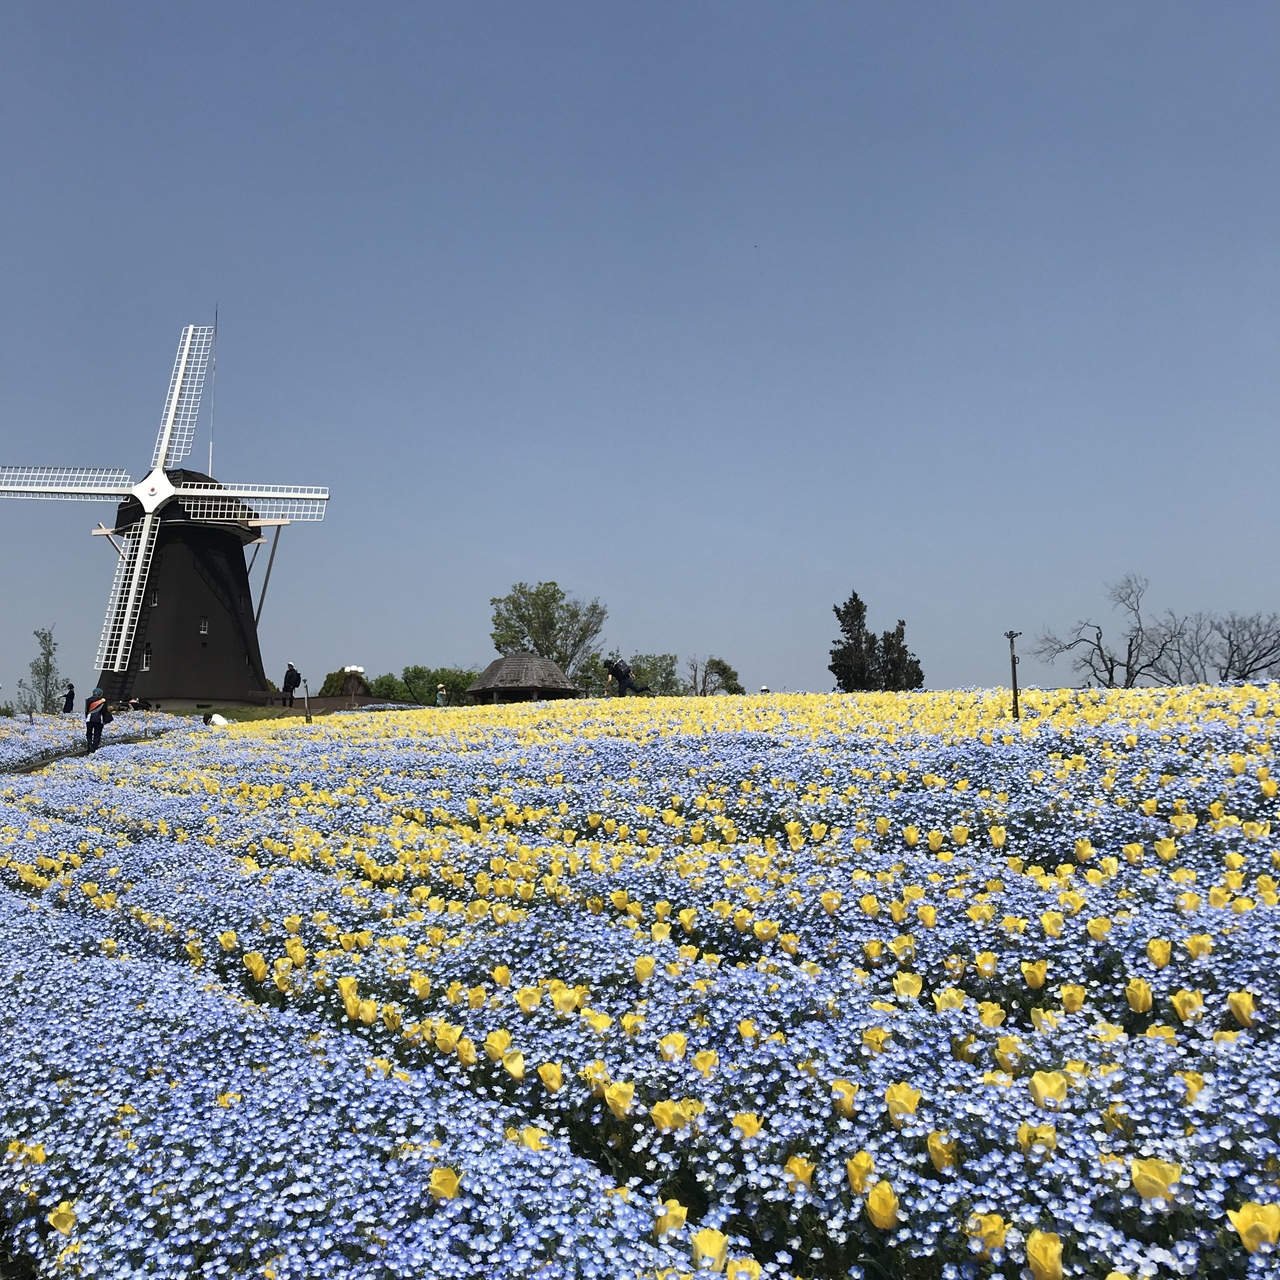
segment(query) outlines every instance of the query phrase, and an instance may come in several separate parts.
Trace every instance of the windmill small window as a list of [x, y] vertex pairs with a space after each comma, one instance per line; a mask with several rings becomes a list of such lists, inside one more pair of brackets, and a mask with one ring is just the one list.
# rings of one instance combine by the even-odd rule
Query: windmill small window
[[141, 664], [141, 670], [145, 672], [151, 670], [152, 651], [152, 647], [150, 643], [144, 643]]
[[199, 633], [206, 636], [209, 632], [209, 618], [206, 616], [201, 616], [199, 624]]
[[150, 607], [154, 608], [158, 606], [159, 598], [159, 593], [157, 588], [152, 588], [150, 592]]

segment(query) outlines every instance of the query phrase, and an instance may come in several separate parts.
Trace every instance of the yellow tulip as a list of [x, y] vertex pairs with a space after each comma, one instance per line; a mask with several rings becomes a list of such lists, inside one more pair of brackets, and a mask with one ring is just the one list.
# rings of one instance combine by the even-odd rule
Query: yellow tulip
[[1046, 977], [1048, 964], [1044, 959], [1034, 962], [1022, 961], [1020, 965], [1021, 971], [1027, 986], [1032, 989], [1040, 989], [1044, 984]]
[[673, 1100], [660, 1100], [650, 1110], [650, 1115], [659, 1130], [665, 1132], [673, 1132], [682, 1127], [686, 1122], [686, 1117], [679, 1103]]
[[1181, 1177], [1181, 1165], [1156, 1159], [1139, 1160], [1135, 1158], [1130, 1161], [1130, 1170], [1133, 1187], [1143, 1199], [1167, 1199], [1171, 1189]]
[[814, 1163], [799, 1155], [793, 1155], [784, 1166], [784, 1172], [798, 1183], [810, 1188], [813, 1174], [816, 1168]]
[[692, 1237], [692, 1257], [695, 1268], [702, 1268], [704, 1263], [709, 1263], [711, 1271], [720, 1272], [725, 1267], [728, 1239], [722, 1232], [709, 1228], [703, 1228]]
[[970, 833], [970, 829], [963, 825], [956, 825], [951, 828], [950, 832], [953, 842], [958, 846], [963, 846], [967, 843]]
[[76, 1225], [77, 1217], [70, 1201], [62, 1200], [58, 1206], [47, 1215], [47, 1220], [52, 1227], [62, 1235], [70, 1235]]
[[218, 934], [218, 940], [224, 951], [229, 952], [233, 951], [237, 948], [238, 942], [236, 933], [232, 929]]
[[1030, 1232], [1027, 1238], [1026, 1247], [1027, 1258], [1034, 1280], [1063, 1280], [1063, 1271], [1061, 1259], [1062, 1247], [1060, 1236], [1056, 1233], [1044, 1232], [1037, 1229]]
[[634, 1083], [614, 1083], [607, 1087], [604, 1094], [606, 1104], [614, 1116], [620, 1120], [625, 1118], [630, 1109], [634, 1094]]
[[658, 1043], [660, 1054], [664, 1061], [676, 1061], [684, 1058], [687, 1046], [687, 1038], [683, 1033], [673, 1032], [661, 1038]]
[[961, 989], [954, 987], [948, 987], [934, 994], [935, 1011], [939, 1012], [963, 1008], [966, 1000], [966, 993]]
[[1007, 840], [1007, 833], [1005, 827], [996, 825], [989, 828], [988, 833], [992, 845], [995, 849], [1000, 850], [1004, 848]]
[[838, 1079], [832, 1082], [832, 1091], [834, 1106], [839, 1114], [847, 1118], [853, 1115], [855, 1099], [859, 1086], [845, 1079]]
[[1185, 944], [1190, 955], [1194, 959], [1198, 959], [1208, 955], [1212, 952], [1213, 946], [1211, 935], [1206, 934], [1193, 934], [1188, 937]]
[[909, 848], [913, 848], [917, 845], [920, 835], [919, 829], [913, 825], [909, 825], [903, 829], [903, 837], [905, 842]]
[[692, 907], [681, 910], [677, 913], [677, 917], [683, 929], [686, 934], [692, 934], [696, 920], [697, 908]]
[[1001, 1069], [1011, 1073], [1016, 1071], [1022, 1060], [1024, 1047], [1019, 1039], [1015, 1036], [1002, 1036], [998, 1038], [994, 1056]]
[[840, 906], [842, 899], [841, 892], [830, 890], [819, 895], [819, 901], [823, 909], [828, 916], [833, 916]]
[[1002, 1006], [997, 1003], [989, 1001], [984, 1001], [979, 1003], [979, 1019], [983, 1026], [990, 1028], [996, 1028], [1002, 1025], [1006, 1017], [1006, 1013]]
[[1068, 1013], [1077, 1013], [1081, 1011], [1086, 998], [1086, 990], [1083, 986], [1076, 984], [1064, 984], [1059, 990], [1059, 995], [1062, 1001], [1064, 1011]]
[[1029, 1088], [1034, 1101], [1041, 1109], [1056, 1110], [1066, 1101], [1067, 1083], [1065, 1076], [1058, 1072], [1035, 1072], [1031, 1078]]
[[1050, 911], [1043, 913], [1040, 917], [1042, 928], [1047, 937], [1059, 938], [1065, 923], [1065, 918], [1061, 912]]
[[1202, 1074], [1192, 1071], [1175, 1073], [1183, 1081], [1185, 1093], [1184, 1102], [1188, 1104], [1193, 1103], [1204, 1085], [1204, 1078]]
[[744, 1140], [753, 1138], [759, 1133], [762, 1127], [762, 1121], [757, 1113], [737, 1113], [732, 1118], [732, 1126], [740, 1130]]
[[547, 1132], [535, 1126], [526, 1126], [521, 1130], [520, 1139], [523, 1146], [532, 1151], [540, 1151], [546, 1148]]
[[719, 1056], [717, 1050], [705, 1050], [695, 1054], [692, 1060], [693, 1065], [705, 1078], [709, 1078], [719, 1063]]
[[1228, 1210], [1227, 1215], [1247, 1252], [1252, 1254], [1265, 1244], [1275, 1248], [1280, 1242], [1280, 1204], [1273, 1203], [1263, 1204], [1249, 1201], [1243, 1204], [1239, 1210]]
[[673, 1198], [663, 1202], [663, 1211], [655, 1220], [654, 1234], [660, 1237], [670, 1232], [683, 1229], [686, 1223], [687, 1207], [681, 1204], [678, 1200]]
[[1075, 841], [1074, 850], [1074, 855], [1078, 863], [1082, 863], [1086, 862], [1092, 858], [1095, 851], [1090, 841], [1086, 838], [1080, 838]]
[[873, 894], [868, 894], [862, 896], [859, 900], [859, 905], [863, 912], [870, 917], [874, 918], [878, 916], [880, 909], [880, 905], [877, 897]]
[[[372, 998], [358, 1001], [358, 1018], [364, 1025], [369, 1026], [376, 1020], [379, 1011], [378, 1002]], [[277, 977], [277, 985], [279, 985], [279, 977]]]
[[943, 832], [937, 829], [931, 829], [927, 834], [926, 839], [929, 850], [936, 853], [940, 850], [945, 838]]
[[1130, 1008], [1137, 1013], [1148, 1013], [1152, 1009], [1153, 995], [1151, 987], [1144, 979], [1134, 977], [1130, 979], [1125, 990], [1126, 998]]
[[867, 1215], [872, 1224], [882, 1230], [889, 1230], [895, 1227], [899, 1221], [898, 1199], [889, 1182], [881, 1180], [868, 1193], [865, 1204]]
[[457, 1042], [455, 1051], [459, 1061], [463, 1066], [469, 1068], [475, 1065], [478, 1059], [478, 1054], [473, 1041], [467, 1037], [462, 1037]]
[[655, 958], [649, 955], [644, 955], [636, 958], [634, 965], [634, 970], [636, 981], [643, 984], [649, 980], [654, 971], [656, 963]]
[[726, 1280], [760, 1280], [762, 1272], [761, 1264], [752, 1259], [732, 1259], [727, 1262], [726, 1269]]
[[552, 995], [552, 1004], [557, 1016], [564, 1017], [571, 1013], [577, 1008], [580, 996], [578, 991], [573, 988], [566, 987], [556, 991]]
[[516, 1004], [525, 1015], [531, 1014], [536, 1008], [540, 1002], [542, 994], [540, 987], [526, 987], [519, 988], [514, 997]]
[[891, 1121], [900, 1128], [908, 1116], [914, 1116], [919, 1102], [924, 1095], [903, 1081], [889, 1086], [886, 1092], [885, 1097]]
[[862, 1150], [846, 1161], [846, 1173], [852, 1191], [856, 1194], [863, 1194], [866, 1190], [868, 1184], [875, 1175], [875, 1166], [873, 1157], [866, 1150]]
[[511, 972], [508, 966], [504, 965], [498, 965], [491, 972], [491, 976], [497, 985], [504, 988], [509, 987], [511, 980]]
[[430, 1177], [428, 1191], [436, 1201], [453, 1199], [457, 1196], [461, 1180], [461, 1176], [450, 1167], [438, 1167], [433, 1169]]
[[255, 980], [260, 982], [264, 980], [269, 970], [265, 959], [260, 952], [249, 952], [243, 958], [243, 962]]
[[1157, 969], [1162, 969], [1168, 965], [1171, 957], [1171, 944], [1166, 939], [1153, 939], [1148, 942], [1146, 953], [1149, 959]]
[[[1037, 1155], [1042, 1158], [1049, 1152], [1056, 1150], [1056, 1130], [1053, 1124], [1038, 1125], [1033, 1126], [1025, 1122], [1018, 1127], [1017, 1138], [1023, 1154], [1028, 1156]], [[1034, 1152], [1035, 1147], [1043, 1148], [1043, 1153]]]
[[1254, 1025], [1255, 1005], [1253, 994], [1247, 991], [1229, 993], [1228, 1004], [1233, 1015], [1239, 1024], [1246, 1028], [1250, 1028]]
[[1095, 941], [1103, 941], [1112, 928], [1112, 921], [1107, 917], [1094, 917], [1087, 922], [1086, 928], [1088, 935]]
[[484, 1047], [487, 1055], [493, 1063], [500, 1062], [512, 1043], [510, 1033], [503, 1029], [499, 1029], [489, 1033], [484, 1042]]
[[968, 1220], [967, 1231], [970, 1236], [981, 1241], [984, 1255], [995, 1249], [1003, 1249], [1005, 1245], [1007, 1225], [1000, 1214], [989, 1214], [975, 1215]]
[[523, 1080], [524, 1074], [524, 1055], [518, 1051], [509, 1051], [503, 1055], [501, 1060], [504, 1070], [516, 1080]]
[[936, 1171], [942, 1173], [947, 1169], [955, 1167], [957, 1162], [956, 1151], [956, 1144], [954, 1140], [948, 1141], [946, 1135], [941, 1131], [932, 1131], [927, 1140], [927, 1151]]
[[755, 1023], [747, 1018], [738, 1023], [738, 1030], [740, 1035], [743, 1040], [748, 1041], [757, 1037], [759, 1033]]
[[933, 929], [936, 924], [937, 912], [935, 907], [931, 905], [922, 903], [917, 908], [917, 916], [920, 922], [923, 927]]
[[921, 989], [924, 985], [924, 981], [918, 973], [900, 973], [893, 981], [893, 995], [906, 997], [913, 1001], [919, 995]]
[[1203, 1011], [1203, 998], [1200, 992], [1181, 989], [1170, 996], [1170, 1003], [1181, 1022], [1185, 1023], [1198, 1020]]
[[1176, 843], [1172, 838], [1166, 837], [1154, 841], [1153, 846], [1159, 858], [1163, 861], [1167, 862], [1173, 859], [1176, 854]]
[[881, 1027], [871, 1027], [862, 1032], [862, 1043], [874, 1054], [878, 1054], [884, 1051], [893, 1033]]

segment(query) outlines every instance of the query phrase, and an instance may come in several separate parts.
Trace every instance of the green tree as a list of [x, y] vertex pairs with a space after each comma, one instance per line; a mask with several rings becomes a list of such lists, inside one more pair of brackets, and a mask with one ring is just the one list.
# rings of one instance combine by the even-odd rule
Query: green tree
[[18, 687], [21, 708], [29, 713], [36, 711], [46, 714], [56, 714], [61, 711], [66, 682], [59, 672], [56, 662], [56, 650], [58, 646], [51, 627], [47, 629], [36, 629], [33, 633], [39, 645], [39, 656], [29, 664], [30, 682], [20, 680]]
[[830, 670], [836, 678], [838, 689], [843, 692], [870, 691], [900, 691], [920, 688], [924, 681], [921, 663], [905, 644], [905, 622], [900, 619], [896, 628], [878, 637], [866, 627], [866, 606], [855, 591], [844, 604], [833, 606], [842, 634], [830, 651]]
[[430, 668], [420, 665], [411, 665], [403, 669], [401, 680], [411, 700], [425, 706], [435, 706], [439, 684], [445, 684], [447, 706], [469, 705], [472, 701], [466, 691], [476, 678], [476, 670], [448, 667]]
[[370, 683], [370, 688], [372, 696], [391, 702], [413, 703], [414, 699], [406, 685], [401, 679], [390, 673], [376, 676]]
[[607, 608], [596, 599], [585, 602], [569, 596], [552, 580], [532, 586], [523, 582], [514, 584], [507, 596], [491, 598], [493, 609], [491, 638], [497, 651], [504, 655], [520, 652], [531, 652], [550, 659], [571, 679], [577, 681], [580, 670], [599, 657], [597, 643], [607, 616]]
[[905, 641], [905, 622], [900, 618], [894, 631], [885, 631], [880, 638], [878, 661], [878, 687], [887, 691], [906, 691], [922, 688], [924, 681], [922, 667], [917, 657], [908, 650]]
[[678, 657], [674, 654], [634, 654], [629, 661], [637, 686], [648, 685], [654, 696], [681, 696], [685, 690], [678, 672]]
[[710, 655], [703, 663], [696, 656], [687, 661], [686, 668], [689, 677], [684, 686], [684, 694], [691, 696], [710, 696], [720, 694], [744, 694], [745, 690], [740, 681], [737, 672], [723, 659]]
[[327, 697], [352, 696], [370, 696], [371, 688], [360, 672], [341, 669], [327, 675], [318, 694], [312, 696]]

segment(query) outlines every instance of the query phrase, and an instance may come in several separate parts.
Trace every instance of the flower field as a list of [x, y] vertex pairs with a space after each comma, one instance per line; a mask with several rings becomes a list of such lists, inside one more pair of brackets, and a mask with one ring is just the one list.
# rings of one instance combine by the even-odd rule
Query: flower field
[[[29, 721], [26, 716], [0, 717], [0, 773], [18, 771], [36, 766], [48, 759], [84, 749], [85, 731], [83, 719], [79, 714], [62, 715], [35, 715]], [[145, 715], [121, 715], [104, 728], [103, 745], [107, 746], [126, 738], [152, 737], [181, 728], [190, 728], [190, 720], [165, 714], [149, 713]]]
[[865, 1277], [1262, 1276], [1280, 1271], [1280, 836], [1275, 755], [1280, 688], [1030, 693], [1019, 724], [996, 693], [634, 700], [375, 714], [177, 735], [0, 781], [0, 1225], [10, 1252], [47, 1276], [480, 1277]]

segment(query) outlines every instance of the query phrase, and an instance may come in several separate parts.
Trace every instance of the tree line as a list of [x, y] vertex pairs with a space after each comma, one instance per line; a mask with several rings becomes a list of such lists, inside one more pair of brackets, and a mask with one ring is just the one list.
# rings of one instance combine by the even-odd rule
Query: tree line
[[1078, 620], [1070, 630], [1060, 634], [1045, 628], [1033, 648], [1036, 656], [1050, 663], [1064, 657], [1089, 686], [1132, 688], [1144, 683], [1160, 685], [1209, 684], [1280, 676], [1280, 613], [1216, 614], [1202, 611], [1182, 615], [1170, 609], [1154, 616], [1143, 610], [1149, 583], [1145, 577], [1131, 573], [1107, 587], [1107, 597], [1119, 615], [1119, 627], [1113, 630], [1092, 619]]

